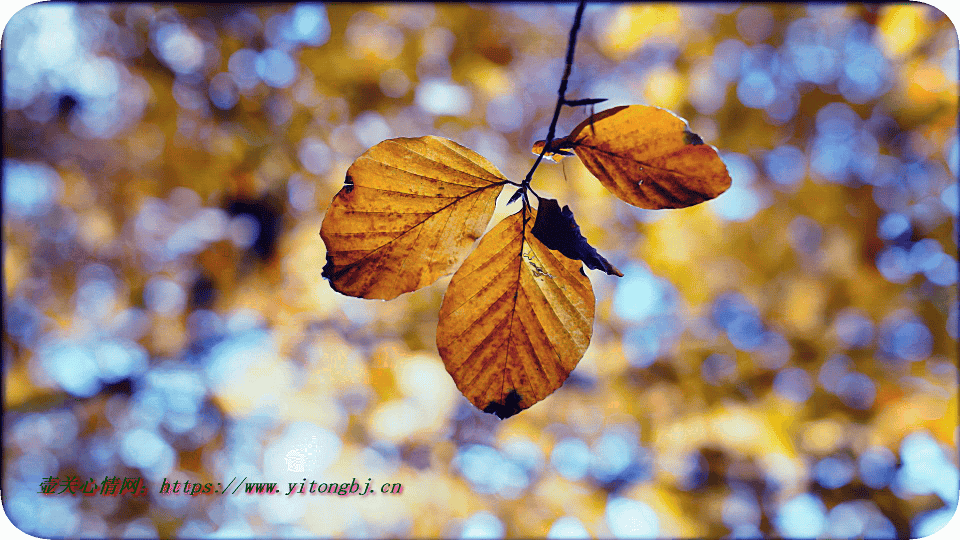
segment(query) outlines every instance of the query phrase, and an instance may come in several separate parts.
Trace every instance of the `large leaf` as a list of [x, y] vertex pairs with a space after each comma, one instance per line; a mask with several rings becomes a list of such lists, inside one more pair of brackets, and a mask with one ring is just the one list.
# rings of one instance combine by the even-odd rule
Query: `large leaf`
[[[731, 179], [715, 148], [705, 144], [701, 138], [690, 131], [685, 120], [664, 109], [639, 105], [612, 108], [593, 115], [577, 126], [569, 136], [553, 141], [546, 155], [556, 157], [567, 149], [572, 149], [585, 165], [607, 189], [626, 202], [645, 209], [684, 208], [715, 198], [728, 189], [731, 184]], [[543, 149], [543, 144], [539, 141], [534, 148], [536, 153]]]
[[366, 298], [391, 299], [403, 293], [419, 289], [452, 272], [485, 229], [495, 208], [495, 202], [506, 179], [490, 162], [478, 154], [452, 141], [434, 136], [400, 138], [383, 141], [365, 152], [347, 170], [345, 185], [334, 198], [325, 216], [320, 233], [327, 249], [327, 261], [322, 275], [329, 279], [332, 287], [345, 295]]
[[583, 272], [581, 263], [548, 248], [531, 233], [536, 213], [527, 207], [504, 219], [485, 235], [451, 280], [440, 310], [437, 343], [440, 355], [459, 389], [478, 408], [505, 419], [543, 399], [561, 386], [587, 349], [592, 335], [595, 300], [590, 282]]

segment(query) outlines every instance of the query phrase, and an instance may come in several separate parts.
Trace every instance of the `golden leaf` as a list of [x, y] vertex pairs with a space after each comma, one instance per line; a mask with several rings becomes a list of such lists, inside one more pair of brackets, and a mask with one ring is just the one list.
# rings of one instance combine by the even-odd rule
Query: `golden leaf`
[[391, 299], [403, 293], [419, 289], [452, 272], [473, 244], [483, 233], [495, 208], [495, 202], [506, 179], [490, 162], [478, 154], [452, 141], [434, 136], [398, 138], [384, 141], [367, 150], [347, 170], [345, 185], [334, 198], [325, 216], [320, 233], [327, 249], [327, 260], [323, 270], [333, 289], [345, 295], [366, 298]]
[[460, 391], [478, 408], [504, 419], [533, 405], [560, 387], [586, 351], [592, 335], [595, 299], [590, 282], [583, 272], [581, 263], [548, 248], [531, 233], [536, 213], [528, 207], [498, 223], [480, 242], [451, 280], [440, 310], [437, 343], [440, 355]]
[[[577, 126], [569, 136], [553, 141], [547, 151], [558, 152], [571, 148], [591, 173], [595, 175], [605, 187], [625, 202], [646, 209], [660, 209], [688, 207], [717, 197], [730, 187], [731, 179], [715, 148], [705, 144], [701, 138], [690, 131], [685, 120], [664, 109], [639, 105], [616, 107], [594, 114]], [[534, 147], [544, 148], [539, 141]]]

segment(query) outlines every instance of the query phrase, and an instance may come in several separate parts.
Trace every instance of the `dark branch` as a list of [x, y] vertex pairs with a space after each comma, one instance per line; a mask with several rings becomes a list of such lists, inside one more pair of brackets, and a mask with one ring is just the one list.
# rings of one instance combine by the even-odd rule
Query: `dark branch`
[[565, 104], [572, 107], [575, 106], [582, 106], [598, 104], [607, 100], [607, 98], [584, 98], [586, 99], [570, 100], [565, 100]]
[[549, 127], [545, 145], [532, 167], [523, 180], [524, 187], [528, 187], [534, 172], [543, 159], [544, 155], [549, 147], [555, 136], [556, 127], [562, 106], [567, 104], [566, 95], [568, 80], [572, 70], [576, 45], [577, 35], [581, 25], [582, 17], [585, 7], [585, 0], [579, 1], [569, 38], [567, 51], [565, 68], [558, 92], [558, 97], [551, 123]]

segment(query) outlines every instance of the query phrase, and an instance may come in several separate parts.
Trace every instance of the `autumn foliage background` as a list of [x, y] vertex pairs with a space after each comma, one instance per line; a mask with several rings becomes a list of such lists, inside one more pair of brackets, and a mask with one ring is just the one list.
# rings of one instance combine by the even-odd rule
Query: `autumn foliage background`
[[[386, 303], [336, 294], [320, 276], [326, 255], [318, 234], [325, 210], [356, 156], [385, 138], [439, 135], [477, 151], [515, 182], [525, 174], [552, 115], [574, 5], [324, 4], [245, 6], [40, 4], [17, 13], [3, 35], [4, 510], [23, 531], [42, 536], [286, 536], [515, 537], [925, 536], [946, 523], [957, 505], [957, 78], [957, 32], [946, 16], [926, 5], [587, 5], [568, 96], [608, 98], [601, 108], [638, 103], [670, 108], [722, 154], [734, 185], [716, 200], [685, 210], [643, 211], [618, 202], [574, 158], [539, 166], [533, 188], [572, 207], [584, 236], [625, 274], [623, 279], [588, 270], [598, 304], [590, 348], [566, 383], [544, 401], [505, 421], [477, 410], [458, 392], [436, 353], [437, 316], [448, 279]], [[400, 496], [166, 496], [155, 493], [162, 478], [225, 483], [234, 477], [273, 482], [401, 482]], [[44, 476], [144, 476], [152, 488], [146, 499], [37, 494]], [[565, 135], [589, 113], [564, 112], [557, 132]], [[502, 193], [490, 226], [516, 210], [505, 206], [512, 189]], [[290, 472], [286, 458], [292, 450], [304, 458], [305, 472]]]

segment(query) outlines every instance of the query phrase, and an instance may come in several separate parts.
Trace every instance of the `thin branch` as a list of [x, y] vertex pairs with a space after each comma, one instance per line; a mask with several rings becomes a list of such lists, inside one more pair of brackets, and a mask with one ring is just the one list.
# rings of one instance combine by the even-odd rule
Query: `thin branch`
[[605, 98], [584, 98], [586, 99], [569, 100], [565, 100], [565, 104], [572, 107], [577, 106], [582, 106], [593, 105], [601, 103], [608, 100]]
[[565, 94], [567, 89], [568, 80], [572, 70], [576, 45], [577, 35], [581, 25], [582, 17], [585, 7], [585, 0], [580, 0], [577, 9], [570, 34], [567, 51], [565, 68], [558, 92], [558, 96], [552, 120], [548, 130], [548, 134], [543, 148], [532, 167], [523, 180], [523, 186], [528, 187], [534, 172], [541, 162], [546, 152], [555, 136], [556, 127], [559, 117], [561, 109], [567, 102]]

